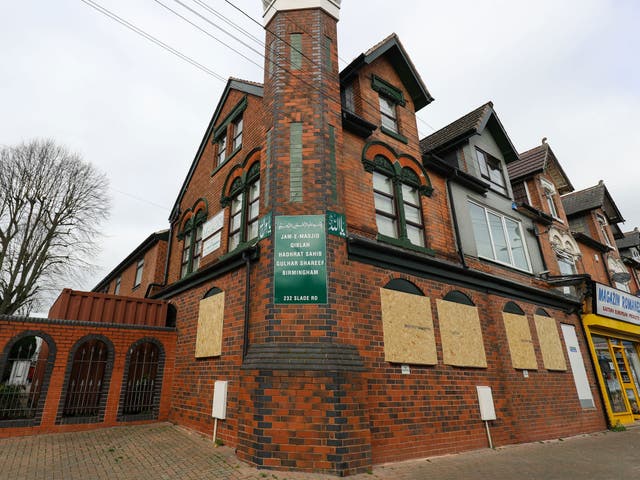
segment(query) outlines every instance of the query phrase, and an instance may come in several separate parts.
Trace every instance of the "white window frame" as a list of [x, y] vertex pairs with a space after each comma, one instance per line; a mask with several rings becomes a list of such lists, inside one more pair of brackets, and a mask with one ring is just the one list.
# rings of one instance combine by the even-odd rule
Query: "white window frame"
[[531, 197], [529, 189], [527, 183], [526, 179], [523, 183], [527, 199], [529, 205], [532, 205]]
[[555, 196], [556, 192], [555, 186], [551, 183], [544, 179], [540, 179], [543, 190], [543, 193], [546, 200], [547, 205], [553, 218], [557, 220], [562, 222], [559, 216], [556, 203], [553, 197]]
[[134, 283], [134, 288], [139, 286], [142, 282], [143, 271], [144, 267], [144, 257], [138, 260], [136, 264], [136, 267]]
[[[484, 151], [477, 147], [475, 148], [476, 154], [476, 160], [480, 176], [484, 179], [489, 182], [491, 189], [505, 196], [509, 196], [509, 191], [507, 187], [507, 180], [504, 167], [501, 160]], [[491, 172], [496, 170], [500, 172], [502, 184], [495, 181], [492, 177]]]
[[[469, 204], [472, 204], [484, 210], [486, 224], [493, 254], [493, 258], [483, 256], [478, 253], [478, 257], [525, 272], [530, 273], [532, 272], [531, 261], [525, 236], [521, 221], [505, 215], [499, 212], [490, 209], [476, 202], [469, 200]], [[507, 244], [510, 263], [503, 262], [497, 258], [496, 251], [496, 246], [490, 226], [488, 214], [490, 213], [501, 218], [502, 227]], [[520, 233], [522, 240], [524, 253], [527, 264], [527, 269], [516, 266], [513, 257], [513, 248], [511, 244], [506, 225], [505, 219], [508, 219], [518, 224]], [[475, 238], [475, 232], [472, 227], [473, 234]]]
[[[390, 131], [397, 134], [399, 133], [399, 128], [397, 110], [397, 102], [383, 95], [379, 95], [379, 103], [381, 118], [381, 126]], [[388, 122], [385, 125], [385, 119]]]
[[606, 218], [602, 215], [598, 213], [596, 213], [596, 218], [599, 225], [600, 230], [605, 240], [606, 245], [612, 248], [613, 248], [613, 245], [611, 239], [607, 230], [607, 227], [608, 223]]

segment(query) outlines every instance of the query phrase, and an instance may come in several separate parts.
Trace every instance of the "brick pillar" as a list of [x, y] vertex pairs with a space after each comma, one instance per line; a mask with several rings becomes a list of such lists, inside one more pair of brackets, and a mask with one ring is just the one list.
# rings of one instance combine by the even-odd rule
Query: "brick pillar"
[[[254, 279], [256, 291], [265, 292], [252, 305], [249, 333], [250, 340], [241, 375], [239, 407], [238, 456], [263, 468], [319, 471], [342, 475], [366, 471], [371, 465], [371, 439], [366, 404], [366, 383], [362, 359], [338, 313], [336, 289], [346, 257], [346, 239], [328, 236], [326, 254], [328, 299], [326, 304], [273, 304], [273, 239], [262, 240], [260, 260]], [[337, 48], [337, 22], [339, 0], [276, 0], [265, 2], [266, 40], [264, 94], [266, 142], [261, 180], [266, 200], [264, 208], [274, 216], [293, 215], [324, 215], [326, 210], [343, 213], [337, 171], [342, 149], [341, 111]]]

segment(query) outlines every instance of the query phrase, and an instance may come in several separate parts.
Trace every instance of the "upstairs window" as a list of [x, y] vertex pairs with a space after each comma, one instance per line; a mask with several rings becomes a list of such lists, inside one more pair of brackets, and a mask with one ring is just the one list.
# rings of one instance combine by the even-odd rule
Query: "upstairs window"
[[354, 90], [353, 83], [349, 83], [349, 84], [345, 86], [341, 91], [341, 97], [342, 109], [355, 114]]
[[602, 215], [596, 214], [597, 219], [600, 230], [603, 238], [607, 246], [613, 248], [613, 243], [610, 238], [609, 231], [607, 226], [608, 224], [606, 218]]
[[120, 293], [121, 281], [121, 276], [118, 276], [115, 281], [114, 294], [117, 295]]
[[469, 202], [469, 209], [474, 235], [476, 242], [478, 256], [484, 258], [525, 271], [530, 272], [531, 268], [521, 223], [511, 218], [490, 210], [473, 202]]
[[555, 196], [556, 192], [554, 186], [550, 183], [544, 180], [541, 180], [543, 190], [545, 199], [548, 209], [548, 211], [554, 218], [559, 219], [559, 215], [556, 207], [555, 200]]
[[[196, 213], [191, 215], [184, 224], [182, 230], [177, 237], [183, 241], [181, 264], [181, 271], [180, 276], [182, 278], [195, 271], [199, 268], [202, 255], [202, 247], [203, 225], [207, 217], [206, 206], [203, 200], [199, 200], [196, 204]], [[189, 209], [188, 213], [194, 210]]]
[[507, 195], [507, 189], [504, 174], [502, 168], [502, 164], [500, 160], [479, 149], [476, 149], [476, 155], [478, 166], [481, 177], [489, 182], [492, 189], [504, 195]]
[[397, 109], [398, 105], [405, 106], [406, 104], [403, 91], [375, 75], [372, 75], [372, 89], [378, 92], [379, 96], [379, 103], [381, 119], [381, 131], [407, 144], [407, 139], [400, 134]]
[[216, 157], [218, 166], [222, 165], [227, 159], [227, 154], [226, 147], [227, 143], [226, 130], [224, 134], [219, 137], [216, 143], [217, 147], [217, 153]]
[[636, 261], [640, 262], [640, 253], [637, 248], [631, 248], [631, 252], [632, 258]]
[[241, 115], [239, 118], [234, 121], [233, 136], [233, 142], [232, 146], [234, 152], [235, 151], [240, 148], [242, 144], [243, 124], [243, 119]]
[[142, 281], [143, 270], [144, 266], [144, 258], [140, 258], [142, 259], [139, 259], [136, 266], [136, 270], [134, 283], [134, 287], [136, 287], [140, 285]]
[[381, 126], [387, 129], [394, 133], [399, 133], [397, 119], [396, 104], [392, 101], [385, 97], [379, 96], [379, 101], [381, 117]]
[[258, 225], [260, 190], [260, 180], [259, 176], [260, 166], [256, 161], [249, 169], [244, 179], [240, 178], [236, 178], [231, 187], [230, 192], [230, 214], [228, 244], [228, 250], [231, 251], [237, 248], [241, 244], [249, 242], [258, 237]]
[[382, 167], [373, 172], [373, 186], [376, 221], [379, 233], [384, 236], [406, 242], [419, 247], [425, 247], [424, 227], [420, 197], [420, 184], [418, 176], [411, 169], [404, 167], [398, 175], [392, 165], [387, 162], [377, 162]]

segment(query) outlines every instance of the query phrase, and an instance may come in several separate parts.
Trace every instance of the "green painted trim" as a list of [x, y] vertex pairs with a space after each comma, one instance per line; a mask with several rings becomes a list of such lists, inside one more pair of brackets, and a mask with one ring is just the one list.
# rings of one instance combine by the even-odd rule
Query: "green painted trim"
[[300, 70], [302, 67], [302, 33], [290, 33], [290, 40], [289, 44], [290, 48], [290, 70]]
[[383, 126], [380, 126], [380, 131], [389, 136], [403, 143], [408, 144], [408, 138], [398, 133], [392, 131]]
[[336, 158], [335, 135], [335, 129], [333, 125], [329, 125], [329, 156], [330, 162], [329, 166], [330, 182], [330, 197], [333, 202], [337, 202], [337, 169]]
[[302, 185], [303, 181], [302, 142], [302, 122], [295, 122], [290, 124], [290, 170], [289, 174], [290, 186], [290, 202], [303, 202], [303, 190]]
[[377, 240], [386, 243], [399, 247], [406, 249], [412, 250], [430, 255], [435, 255], [435, 250], [425, 247], [421, 247], [417, 245], [412, 244], [407, 238], [397, 238], [391, 237], [378, 233], [377, 236]]
[[212, 140], [214, 143], [218, 140], [222, 133], [226, 131], [227, 126], [233, 121], [247, 108], [248, 101], [248, 97], [246, 94], [234, 107], [231, 112], [227, 115], [221, 123], [214, 131], [212, 135]]
[[404, 107], [406, 103], [402, 90], [387, 82], [376, 75], [372, 73], [372, 84], [371, 86], [373, 90], [387, 97], [391, 100]]

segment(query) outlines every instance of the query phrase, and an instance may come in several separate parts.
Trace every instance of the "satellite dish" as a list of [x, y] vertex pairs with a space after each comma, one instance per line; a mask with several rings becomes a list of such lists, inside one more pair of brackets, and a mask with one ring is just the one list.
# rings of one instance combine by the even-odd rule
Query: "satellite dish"
[[620, 283], [626, 283], [631, 279], [631, 275], [627, 272], [616, 272], [611, 275], [611, 279], [615, 282]]

